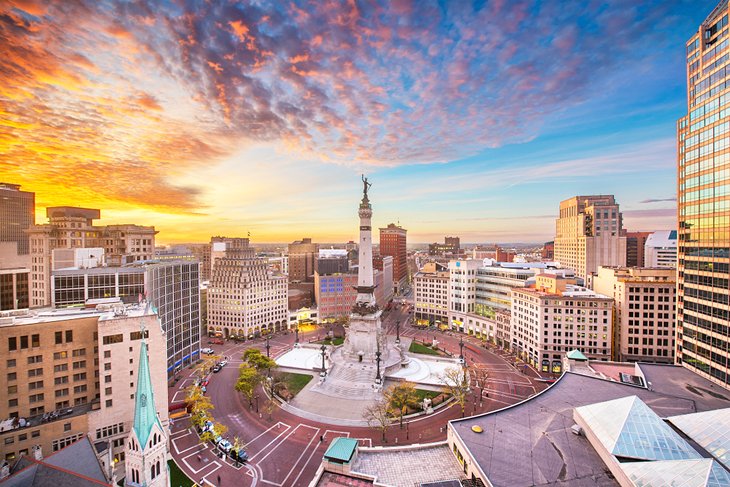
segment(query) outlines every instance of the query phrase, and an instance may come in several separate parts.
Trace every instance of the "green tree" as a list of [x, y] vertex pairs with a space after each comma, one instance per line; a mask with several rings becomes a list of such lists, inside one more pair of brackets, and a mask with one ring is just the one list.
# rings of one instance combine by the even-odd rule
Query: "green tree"
[[214, 422], [211, 428], [200, 435], [199, 440], [203, 446], [206, 442], [213, 441], [218, 437], [222, 437], [226, 433], [228, 429], [226, 426], [216, 422]]
[[461, 408], [461, 416], [464, 417], [465, 413], [465, 405], [470, 391], [467, 371], [465, 367], [461, 368], [451, 367], [446, 369], [444, 373], [439, 377], [444, 385], [445, 392], [452, 395]]
[[207, 420], [211, 417], [210, 411], [214, 410], [214, 406], [211, 401], [210, 398], [204, 395], [199, 386], [191, 386], [186, 389], [187, 393], [185, 401], [191, 415], [191, 424], [197, 428], [202, 428]]
[[274, 360], [267, 357], [259, 350], [254, 348], [250, 348], [245, 351], [243, 355], [243, 360], [260, 373], [276, 368], [277, 364]]
[[253, 400], [255, 393], [255, 389], [262, 379], [262, 377], [255, 368], [246, 363], [242, 363], [239, 369], [239, 377], [234, 387], [236, 391], [240, 392], [248, 399], [250, 408], [253, 406]]
[[384, 397], [392, 411], [397, 411], [399, 415], [400, 428], [403, 428], [403, 416], [407, 411], [409, 407], [416, 407], [418, 400], [418, 396], [415, 388], [415, 384], [405, 381], [393, 385], [385, 392]]
[[205, 355], [195, 366], [194, 371], [194, 375], [201, 380], [205, 378], [210, 372], [213, 367], [220, 361], [221, 357], [218, 355]]

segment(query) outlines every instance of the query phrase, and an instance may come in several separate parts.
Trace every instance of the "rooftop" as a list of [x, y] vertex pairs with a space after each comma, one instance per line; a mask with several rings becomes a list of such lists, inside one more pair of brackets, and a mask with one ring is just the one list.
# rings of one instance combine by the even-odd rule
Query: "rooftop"
[[336, 437], [325, 452], [324, 457], [327, 460], [332, 460], [344, 463], [349, 463], [356, 450], [358, 444], [357, 440], [344, 437]]
[[[611, 473], [585, 437], [571, 433], [573, 409], [590, 404], [636, 395], [661, 417], [671, 416], [730, 407], [730, 399], [711, 390], [719, 387], [681, 367], [642, 364], [641, 369], [647, 379], [654, 384], [652, 390], [567, 372], [550, 388], [528, 400], [492, 413], [449, 422], [449, 426], [475, 459], [479, 468], [494, 486], [528, 486], [550, 484], [565, 486], [593, 485], [606, 486], [617, 485]], [[479, 435], [470, 429], [477, 424], [485, 431]]]

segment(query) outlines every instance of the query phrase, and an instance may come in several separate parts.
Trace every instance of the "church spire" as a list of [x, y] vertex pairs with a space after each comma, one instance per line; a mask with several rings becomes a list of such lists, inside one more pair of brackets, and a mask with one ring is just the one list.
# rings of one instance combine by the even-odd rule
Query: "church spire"
[[140, 348], [140, 354], [137, 378], [137, 386], [135, 398], [135, 407], [134, 424], [133, 426], [142, 449], [144, 449], [155, 422], [162, 428], [156, 413], [150, 373], [146, 339], [144, 338], [145, 332], [144, 326], [142, 329], [142, 342]]

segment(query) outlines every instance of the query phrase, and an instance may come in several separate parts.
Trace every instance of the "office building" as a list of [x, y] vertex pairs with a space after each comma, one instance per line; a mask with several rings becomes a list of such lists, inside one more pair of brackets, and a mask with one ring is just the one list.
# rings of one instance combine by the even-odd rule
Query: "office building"
[[57, 451], [88, 435], [99, 452], [103, 452], [102, 464], [110, 479], [113, 468], [123, 472], [125, 440], [133, 427], [135, 414], [132, 404], [137, 389], [140, 351], [143, 324], [149, 350], [149, 372], [155, 392], [154, 405], [162, 425], [168, 425], [167, 384], [165, 373], [165, 337], [156, 316], [143, 306], [125, 306], [118, 302], [97, 310], [57, 310], [19, 314], [15, 312], [0, 313], [0, 348], [3, 358], [0, 362], [0, 377], [5, 381], [6, 399], [0, 402], [0, 418], [11, 418], [0, 425], [0, 457], [9, 461], [28, 454], [37, 446], [47, 454]]
[[407, 261], [407, 230], [390, 222], [386, 228], [380, 228], [380, 241], [379, 252], [380, 256], [391, 256], [393, 259], [393, 276], [395, 289], [399, 290], [406, 281], [408, 276]]
[[554, 258], [564, 267], [575, 269], [577, 277], [585, 279], [593, 273], [597, 272], [599, 266], [624, 266], [626, 259], [626, 238], [624, 234], [621, 211], [613, 196], [609, 195], [595, 195], [591, 196], [577, 196], [560, 202], [560, 215], [556, 222], [556, 237], [554, 243]]
[[154, 255], [154, 241], [156, 232], [153, 227], [134, 225], [93, 226], [93, 220], [100, 218], [100, 210], [71, 207], [49, 207], [46, 211], [50, 223], [42, 225], [33, 225], [28, 231], [30, 239], [31, 272], [30, 277], [30, 307], [50, 306], [51, 302], [51, 272], [53, 268], [53, 249], [96, 248], [103, 248], [107, 266], [117, 266], [152, 259]]
[[677, 231], [674, 230], [658, 231], [651, 234], [647, 239], [645, 245], [645, 257], [644, 259], [646, 267], [653, 267], [676, 268], [677, 260]]
[[7, 242], [12, 242], [16, 244], [16, 250], [18, 255], [27, 255], [30, 251], [28, 234], [25, 231], [35, 224], [35, 192], [20, 191], [21, 185], [0, 182], [0, 243]]
[[460, 241], [460, 237], [447, 237], [444, 238], [444, 243], [435, 243], [429, 244], [429, 255], [433, 256], [450, 257], [457, 257], [461, 254]]
[[208, 333], [225, 338], [234, 337], [251, 338], [287, 328], [288, 316], [288, 294], [286, 277], [273, 272], [265, 259], [257, 258], [247, 239], [226, 239], [213, 243], [211, 254], [212, 275], [207, 294], [208, 320]]
[[320, 274], [326, 274], [343, 273], [348, 272], [349, 268], [348, 252], [344, 249], [320, 249], [319, 252], [316, 265], [316, 271]]
[[626, 261], [625, 265], [628, 267], [652, 267], [644, 264], [644, 250], [647, 238], [653, 233], [651, 232], [626, 232]]
[[593, 290], [598, 293], [612, 297], [614, 301], [613, 348], [613, 360], [624, 362], [655, 362], [674, 363], [676, 304], [675, 294], [676, 280], [676, 273], [674, 269], [654, 268], [600, 267], [598, 273], [593, 280]]
[[513, 262], [516, 256], [516, 252], [512, 251], [507, 251], [501, 248], [500, 246], [496, 245], [495, 248], [495, 255], [494, 259], [498, 262]]
[[449, 269], [435, 262], [424, 264], [422, 269], [414, 275], [413, 283], [414, 295], [414, 324], [421, 326], [435, 325], [439, 326], [448, 324]]
[[[350, 316], [357, 297], [358, 274], [356, 269], [352, 269], [346, 273], [324, 274], [315, 273], [315, 293], [317, 304], [317, 308], [320, 320], [344, 318]], [[381, 309], [385, 307], [393, 294], [393, 283], [392, 276], [386, 276], [386, 272], [375, 269], [374, 274], [375, 289], [374, 296], [377, 304]], [[391, 286], [388, 288], [388, 281]]]
[[69, 307], [118, 300], [128, 303], [136, 303], [145, 295], [157, 312], [167, 339], [167, 377], [171, 380], [177, 371], [197, 361], [199, 356], [201, 332], [201, 316], [199, 263], [194, 261], [169, 261], [161, 262], [150, 261], [121, 267], [105, 267], [57, 270], [52, 272], [51, 287], [54, 307]]
[[678, 231], [677, 362], [724, 387], [730, 388], [730, 309], [727, 305], [730, 301], [730, 219], [727, 214], [730, 209], [730, 121], [729, 117], [730, 95], [726, 90], [730, 80], [724, 61], [730, 53], [728, 42], [728, 1], [721, 1], [686, 43], [688, 102], [687, 115], [678, 120]]
[[544, 261], [552, 261], [554, 258], [554, 240], [549, 242], [545, 242], [541, 251], [541, 259]]
[[511, 328], [512, 349], [516, 351], [522, 359], [542, 372], [562, 373], [562, 360], [567, 352], [577, 349], [591, 359], [607, 361], [611, 359], [612, 326], [613, 318], [613, 299], [575, 284], [576, 280], [548, 274], [541, 274], [536, 277], [535, 288], [512, 289]]
[[319, 244], [312, 242], [311, 238], [303, 238], [302, 240], [294, 242], [288, 245], [288, 258], [289, 282], [313, 282], [319, 250]]

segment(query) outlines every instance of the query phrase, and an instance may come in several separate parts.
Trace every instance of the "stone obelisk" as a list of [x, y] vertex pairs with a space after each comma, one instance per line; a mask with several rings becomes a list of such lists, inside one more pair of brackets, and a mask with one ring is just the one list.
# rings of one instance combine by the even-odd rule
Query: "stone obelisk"
[[354, 360], [369, 363], [375, 362], [376, 352], [380, 349], [382, 360], [385, 360], [389, 350], [385, 346], [380, 317], [382, 312], [378, 307], [374, 294], [375, 290], [372, 251], [372, 235], [371, 224], [372, 210], [367, 193], [371, 185], [363, 175], [363, 196], [358, 211], [360, 223], [359, 255], [357, 297], [351, 314], [349, 327], [343, 349], [344, 354], [349, 361]]

